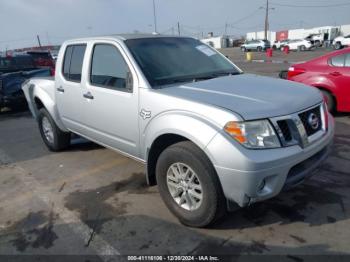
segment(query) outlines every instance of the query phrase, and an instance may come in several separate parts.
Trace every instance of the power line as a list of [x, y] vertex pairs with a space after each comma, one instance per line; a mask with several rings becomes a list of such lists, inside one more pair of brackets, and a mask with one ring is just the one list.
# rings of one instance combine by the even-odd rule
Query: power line
[[271, 2], [270, 4], [272, 5], [285, 7], [302, 8], [320, 8], [335, 7], [346, 6], [350, 5], [350, 3], [341, 3], [337, 4], [321, 5], [295, 5], [287, 4], [275, 3]]
[[0, 43], [4, 43], [19, 42], [31, 41], [35, 38], [21, 38], [23, 39], [19, 39], [5, 40], [1, 40]]
[[231, 22], [227, 25], [232, 26], [232, 24], [235, 24], [243, 21], [249, 18], [261, 10], [261, 8], [259, 8], [257, 9], [251, 13], [239, 19], [234, 21], [235, 22]]

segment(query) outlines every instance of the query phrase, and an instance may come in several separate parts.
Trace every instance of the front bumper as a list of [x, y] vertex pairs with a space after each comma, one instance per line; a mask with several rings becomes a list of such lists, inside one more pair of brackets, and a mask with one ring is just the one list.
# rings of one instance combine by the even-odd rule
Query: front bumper
[[252, 150], [246, 149], [234, 141], [228, 140], [224, 134], [218, 133], [208, 145], [205, 150], [215, 167], [225, 195], [228, 200], [236, 202], [241, 207], [276, 196], [281, 190], [290, 188], [301, 183], [308, 177], [312, 175], [314, 170], [327, 158], [333, 140], [334, 132], [334, 122], [333, 117], [329, 116], [328, 130], [321, 138], [304, 148], [297, 145], [275, 149], [259, 150]]

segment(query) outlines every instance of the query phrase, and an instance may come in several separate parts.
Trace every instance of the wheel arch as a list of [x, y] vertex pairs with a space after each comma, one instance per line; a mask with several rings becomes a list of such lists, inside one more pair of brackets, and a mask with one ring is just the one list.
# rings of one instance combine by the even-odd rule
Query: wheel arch
[[64, 126], [60, 118], [55, 101], [53, 99], [48, 93], [43, 90], [39, 88], [34, 90], [33, 94], [32, 105], [32, 113], [37, 120], [40, 108], [45, 108], [50, 114], [54, 120], [56, 124], [62, 131], [66, 132], [68, 131]]
[[157, 184], [155, 171], [157, 162], [160, 155], [165, 149], [174, 144], [180, 142], [185, 141], [189, 141], [193, 142], [186, 137], [177, 134], [171, 133], [167, 133], [159, 136], [153, 142], [151, 146], [147, 155], [147, 181], [149, 185], [155, 185]]
[[143, 131], [141, 134], [141, 158], [145, 160], [147, 164], [147, 180], [150, 185], [155, 184], [155, 166], [158, 158], [164, 149], [173, 144], [182, 141], [190, 141], [204, 152], [214, 165], [213, 159], [205, 151], [205, 149], [210, 142], [218, 133], [222, 128], [223, 124], [230, 120], [227, 119], [239, 119], [234, 117], [229, 112], [226, 115], [218, 116], [215, 122], [208, 117], [191, 112], [183, 111], [173, 111], [160, 114], [154, 118], [147, 124], [143, 127]]
[[325, 91], [329, 93], [333, 98], [335, 105], [335, 107], [338, 111], [338, 100], [332, 89], [328, 87], [320, 85], [314, 85], [314, 87], [322, 91]]

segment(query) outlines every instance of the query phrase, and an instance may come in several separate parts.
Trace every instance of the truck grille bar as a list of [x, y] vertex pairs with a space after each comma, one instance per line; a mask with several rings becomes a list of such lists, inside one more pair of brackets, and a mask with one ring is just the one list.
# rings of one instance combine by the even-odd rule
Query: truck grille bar
[[293, 114], [285, 116], [270, 119], [273, 124], [282, 144], [285, 148], [286, 146], [299, 145], [304, 148], [306, 147], [321, 137], [326, 133], [325, 122], [324, 109], [324, 105], [323, 103], [303, 111]]

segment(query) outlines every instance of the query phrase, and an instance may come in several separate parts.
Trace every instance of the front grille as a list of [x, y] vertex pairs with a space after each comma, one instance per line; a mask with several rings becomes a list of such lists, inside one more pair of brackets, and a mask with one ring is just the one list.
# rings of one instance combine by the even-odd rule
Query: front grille
[[284, 141], [288, 142], [292, 140], [292, 136], [287, 120], [281, 120], [277, 121], [277, 123], [282, 133], [284, 140]]
[[[300, 119], [302, 122], [305, 129], [307, 135], [310, 136], [316, 133], [322, 129], [322, 119], [321, 115], [320, 106], [317, 107], [299, 114]], [[317, 128], [313, 127], [310, 123], [310, 119], [309, 119], [312, 114], [314, 114], [317, 118], [319, 122]]]

